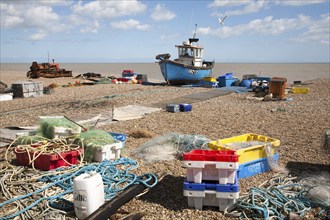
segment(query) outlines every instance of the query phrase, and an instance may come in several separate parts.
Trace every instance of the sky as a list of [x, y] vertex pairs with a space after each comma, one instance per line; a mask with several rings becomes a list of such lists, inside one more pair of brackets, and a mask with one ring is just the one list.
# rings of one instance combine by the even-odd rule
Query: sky
[[[132, 0], [126, 1], [112, 0], [92, 1], [54, 0], [0, 0], [1, 12], [1, 63], [14, 63], [47, 62], [49, 58], [61, 63], [94, 63], [141, 62], [154, 63], [156, 54], [170, 53], [172, 58], [177, 58], [177, 50], [176, 46], [194, 35], [201, 40], [197, 43], [205, 48], [205, 60], [221, 63], [231, 62], [240, 63], [329, 63], [330, 15], [330, 0], [252, 0], [176, 1], [172, 0], [164, 1], [144, 1]], [[223, 25], [218, 21], [226, 16]]]

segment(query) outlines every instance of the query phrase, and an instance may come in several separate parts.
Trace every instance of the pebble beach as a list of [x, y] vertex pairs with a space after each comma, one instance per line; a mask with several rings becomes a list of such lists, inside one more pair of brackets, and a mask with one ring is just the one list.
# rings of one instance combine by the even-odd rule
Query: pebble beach
[[[138, 147], [150, 140], [170, 133], [204, 135], [212, 141], [249, 133], [254, 133], [278, 139], [282, 143], [275, 149], [280, 156], [278, 163], [278, 169], [260, 174], [244, 179], [239, 179], [240, 193], [248, 192], [251, 187], [256, 187], [281, 172], [294, 176], [321, 173], [325, 174], [329, 179], [330, 161], [329, 150], [325, 145], [325, 133], [330, 127], [330, 75], [329, 64], [299, 64], [284, 67], [277, 64], [276, 68], [262, 71], [262, 75], [284, 77], [288, 78], [287, 86], [286, 101], [262, 101], [253, 97], [253, 93], [232, 93], [207, 100], [193, 103], [191, 112], [170, 113], [163, 109], [149, 114], [142, 118], [124, 121], [115, 121], [97, 128], [109, 132], [115, 132], [127, 135], [123, 156], [138, 160], [139, 166], [136, 170], [137, 174], [153, 173], [160, 178], [158, 184], [146, 193], [132, 200], [120, 208], [120, 213], [114, 215], [110, 219], [120, 219], [125, 213], [144, 212], [144, 219], [230, 219], [214, 207], [209, 207], [202, 210], [198, 210], [188, 207], [187, 198], [183, 196], [183, 182], [187, 172], [182, 166], [181, 157], [171, 160], [149, 163], [135, 156], [134, 152]], [[32, 98], [20, 98], [0, 102], [0, 124], [2, 128], [12, 126], [38, 126], [39, 116], [59, 116], [64, 115], [70, 118], [76, 118], [80, 116], [111, 112], [113, 108], [134, 105], [148, 106], [190, 94], [210, 91], [213, 88], [191, 87], [178, 87], [158, 85], [151, 86], [138, 84], [106, 84], [71, 86], [66, 86], [82, 79], [77, 79], [69, 77], [61, 78], [39, 78], [30, 80], [43, 82], [44, 87], [56, 83], [53, 94]], [[15, 82], [28, 80], [25, 71], [9, 65], [1, 67], [0, 80], [8, 85]], [[219, 64], [218, 73], [232, 72], [240, 77], [244, 74], [259, 74], [256, 69], [265, 69], [265, 66], [253, 69], [251, 64], [245, 66], [251, 71], [244, 71], [243, 63], [235, 69], [235, 64], [227, 64], [221, 69]], [[308, 94], [294, 94], [289, 92], [294, 80], [302, 81], [309, 89]], [[148, 77], [149, 81], [162, 82], [161, 76], [152, 69]], [[1, 147], [0, 152], [0, 168], [5, 164], [6, 147]], [[318, 219], [312, 211], [301, 219]], [[119, 77], [119, 69], [128, 69], [123, 65], [116, 70], [108, 71]], [[131, 135], [137, 132], [148, 133], [147, 137]], [[9, 161], [15, 158], [11, 148], [9, 150]], [[137, 72], [148, 72], [136, 64]], [[74, 76], [83, 73], [83, 70], [75, 70]], [[1, 195], [0, 202], [7, 200]], [[70, 65], [66, 63], [66, 69], [70, 69]]]

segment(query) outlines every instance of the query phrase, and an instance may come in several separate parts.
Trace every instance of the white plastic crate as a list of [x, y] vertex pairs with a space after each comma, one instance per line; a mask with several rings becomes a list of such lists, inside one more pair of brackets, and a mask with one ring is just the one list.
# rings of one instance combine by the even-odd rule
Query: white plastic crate
[[193, 190], [184, 190], [184, 194], [188, 199], [188, 206], [190, 207], [194, 207], [195, 209], [202, 210], [204, 206], [206, 206], [219, 207], [219, 211], [224, 211], [231, 208], [239, 197], [239, 192], [218, 192], [214, 190], [197, 191]]
[[93, 160], [97, 162], [101, 162], [106, 159], [108, 160], [112, 160], [120, 158], [122, 146], [122, 142], [117, 142], [115, 143], [106, 145], [102, 147], [97, 147], [95, 152], [93, 156]]
[[0, 101], [4, 101], [13, 100], [13, 93], [3, 93], [5, 94], [0, 94]]
[[55, 127], [53, 128], [52, 137], [54, 139], [65, 138], [81, 133], [81, 127], [78, 127], [78, 125], [75, 129], [63, 127]]
[[203, 179], [204, 180], [211, 180], [218, 181], [220, 185], [221, 184], [234, 184], [236, 179], [237, 171], [239, 164], [238, 162], [226, 162], [206, 161], [183, 161], [183, 167], [187, 168], [187, 182], [201, 183]]

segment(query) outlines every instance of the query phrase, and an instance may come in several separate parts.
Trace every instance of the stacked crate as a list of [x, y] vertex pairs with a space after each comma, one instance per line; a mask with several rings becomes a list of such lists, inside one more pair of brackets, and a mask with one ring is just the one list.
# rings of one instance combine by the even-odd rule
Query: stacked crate
[[218, 206], [220, 211], [224, 211], [227, 209], [231, 208], [239, 197], [239, 188], [237, 178], [237, 170], [239, 166], [238, 157], [234, 151], [230, 150], [225, 150], [221, 151], [215, 150], [205, 150], [197, 149], [183, 155], [183, 165], [187, 170], [187, 177], [184, 183], [184, 189], [183, 193], [188, 199], [188, 207], [194, 207], [197, 209], [201, 209], [205, 206]]
[[[272, 162], [272, 165], [276, 165], [279, 158], [279, 154], [276, 154], [275, 148], [280, 146], [280, 140], [266, 136], [252, 133], [249, 133], [241, 135], [209, 142], [208, 145], [210, 149], [215, 150], [234, 150], [238, 156], [239, 167], [237, 173], [237, 178], [246, 178], [258, 174], [269, 171], [271, 168], [269, 162]], [[270, 152], [265, 152], [265, 146], [270, 146]]]

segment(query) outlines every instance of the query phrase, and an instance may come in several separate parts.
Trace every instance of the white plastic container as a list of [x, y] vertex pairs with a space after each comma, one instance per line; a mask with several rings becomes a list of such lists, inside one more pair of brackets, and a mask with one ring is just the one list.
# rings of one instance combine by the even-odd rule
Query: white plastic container
[[183, 194], [188, 198], [188, 206], [190, 207], [194, 207], [195, 209], [202, 210], [204, 205], [205, 206], [219, 207], [219, 211], [224, 211], [227, 209], [231, 208], [239, 197], [239, 192], [218, 192], [214, 190], [197, 191], [193, 190], [184, 190]]
[[211, 180], [218, 181], [220, 185], [221, 184], [234, 184], [235, 182], [237, 170], [239, 167], [239, 163], [237, 162], [227, 162], [205, 161], [183, 161], [183, 167], [187, 168], [187, 182], [201, 183], [203, 179], [204, 180]]
[[70, 136], [77, 135], [75, 134], [80, 134], [81, 132], [81, 127], [77, 127], [73, 129], [72, 128], [60, 127], [54, 127], [52, 135], [52, 139], [66, 138]]
[[93, 160], [97, 162], [101, 162], [106, 159], [108, 160], [112, 160], [120, 158], [121, 152], [121, 150], [123, 146], [122, 142], [117, 142], [115, 143], [106, 145], [101, 147], [97, 147], [95, 152], [93, 156]]
[[3, 93], [5, 94], [0, 94], [0, 101], [4, 101], [13, 100], [13, 93]]
[[74, 208], [76, 216], [81, 220], [85, 219], [102, 205], [104, 204], [104, 187], [101, 175], [95, 172], [89, 172], [91, 173], [86, 173], [74, 178], [73, 183]]

